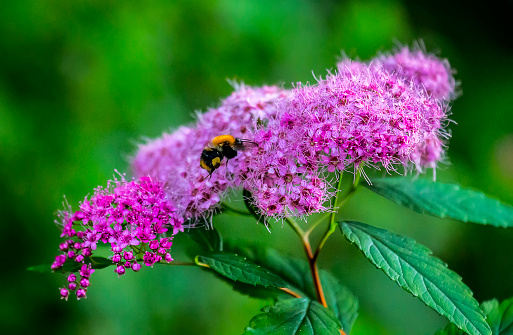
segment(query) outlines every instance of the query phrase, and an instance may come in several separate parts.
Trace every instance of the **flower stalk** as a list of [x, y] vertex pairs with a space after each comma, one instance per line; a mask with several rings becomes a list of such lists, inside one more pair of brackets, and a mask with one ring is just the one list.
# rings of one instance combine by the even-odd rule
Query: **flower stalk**
[[311, 273], [318, 300], [324, 307], [327, 307], [327, 304], [322, 287], [317, 266], [315, 261], [314, 256], [310, 242], [309, 237], [294, 219], [290, 217], [285, 218], [286, 221], [301, 239], [304, 249], [308, 259]]
[[[317, 260], [320, 254], [320, 252], [327, 240], [336, 229], [337, 225], [335, 219], [339, 209], [356, 190], [360, 180], [360, 176], [362, 172], [363, 165], [360, 165], [356, 172], [354, 182], [344, 195], [339, 197], [342, 187], [342, 181], [343, 173], [340, 173], [337, 186], [334, 197], [334, 207], [332, 212], [327, 216], [323, 216], [318, 220], [305, 232], [293, 218], [287, 216], [285, 219], [288, 224], [301, 239], [305, 252], [307, 256], [312, 277], [318, 300], [324, 307], [328, 308], [328, 307], [322, 286], [317, 265]], [[311, 232], [321, 223], [325, 221], [329, 216], [329, 224], [327, 229], [320, 241], [314, 253], [312, 249], [309, 237]], [[344, 331], [340, 330], [341, 335], [345, 335]]]

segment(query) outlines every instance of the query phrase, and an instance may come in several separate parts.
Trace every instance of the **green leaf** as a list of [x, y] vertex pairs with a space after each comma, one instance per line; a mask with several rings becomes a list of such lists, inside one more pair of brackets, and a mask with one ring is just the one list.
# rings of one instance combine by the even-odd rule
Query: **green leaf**
[[84, 257], [84, 263], [78, 263], [73, 260], [69, 259], [65, 262], [61, 268], [54, 271], [52, 271], [50, 264], [46, 264], [34, 266], [27, 268], [27, 270], [32, 271], [43, 273], [58, 272], [66, 273], [69, 272], [74, 272], [79, 271], [83, 264], [91, 264], [92, 269], [101, 269], [115, 264], [109, 259], [102, 257], [92, 256], [94, 257]]
[[[290, 298], [290, 295], [277, 288], [258, 286], [239, 281], [235, 281], [231, 278], [210, 268], [206, 267], [201, 267], [204, 269], [212, 272], [212, 269], [217, 276], [217, 277], [231, 285], [232, 285], [234, 290], [242, 294], [250, 296], [254, 298], [265, 300], [273, 301], [275, 302], [283, 298]], [[225, 252], [233, 254], [239, 254], [239, 256], [249, 258], [250, 261], [259, 266], [276, 275], [285, 282], [286, 282], [280, 274], [273, 271], [265, 266], [262, 266], [261, 262], [255, 261], [255, 259], [250, 257], [245, 253], [240, 254], [238, 249], [228, 247], [225, 248]], [[305, 294], [297, 289], [292, 287], [292, 285], [288, 282], [287, 288], [288, 288], [297, 293], [298, 295], [305, 296]]]
[[323, 335], [340, 335], [340, 324], [333, 313], [318, 303], [307, 298], [300, 299], [291, 299], [279, 302], [273, 306], [263, 309], [263, 313], [256, 316], [252, 319], [249, 326], [244, 334], [256, 334], [260, 335], [269, 334], [284, 335], [301, 334], [306, 335], [310, 334]]
[[487, 317], [487, 321], [490, 326], [492, 330], [493, 335], [499, 335], [513, 334], [513, 298], [503, 301], [500, 305], [496, 299], [483, 303], [482, 306], [484, 312]]
[[341, 322], [342, 328], [347, 334], [349, 334], [358, 315], [358, 310], [359, 304], [358, 300], [347, 287], [341, 285], [335, 277], [329, 273], [321, 270], [320, 273], [320, 277], [325, 297], [328, 307], [332, 310], [339, 321]]
[[372, 181], [372, 185], [365, 185], [371, 190], [401, 205], [421, 213], [426, 213], [435, 216], [443, 218], [447, 217], [465, 222], [469, 222], [483, 224], [487, 224], [499, 227], [513, 227], [513, 207], [486, 196], [480, 192], [461, 188], [457, 185], [440, 183], [424, 179], [403, 178], [383, 178]]
[[75, 272], [81, 269], [83, 264], [91, 264], [92, 269], [101, 269], [115, 264], [110, 259], [102, 257], [93, 256], [84, 258], [84, 263], [78, 263], [72, 260], [68, 259], [64, 264], [62, 268], [62, 272]]
[[266, 269], [245, 258], [236, 254], [226, 253], [216, 253], [208, 256], [198, 256], [198, 261], [207, 265], [213, 270], [222, 275], [232, 280], [254, 285], [261, 285], [265, 287], [287, 287], [287, 283], [277, 276]]
[[252, 285], [237, 281], [234, 281], [226, 277], [220, 275], [216, 273], [217, 276], [233, 287], [234, 291], [238, 292], [244, 295], [271, 303], [291, 298], [291, 296], [284, 291], [278, 288], [272, 287], [265, 287], [258, 285]]
[[[491, 329], [493, 335], [506, 335], [513, 334], [513, 298], [503, 301], [499, 306], [499, 302], [495, 299], [481, 303], [481, 306], [487, 318], [487, 322]], [[464, 333], [452, 324], [448, 324], [445, 328], [437, 332], [436, 335], [463, 335]]]
[[256, 264], [267, 269], [269, 271], [278, 276], [287, 283], [289, 288], [303, 297], [309, 297], [315, 300], [316, 296], [308, 264], [303, 261], [285, 256], [273, 248], [261, 245], [252, 245], [248, 243], [236, 246], [228, 244], [227, 249], [251, 260]]
[[[272, 248], [260, 246], [256, 246], [245, 243], [244, 246], [233, 246], [228, 243], [227, 248], [247, 257], [281, 278], [288, 283], [288, 288], [304, 297], [310, 297], [313, 301], [317, 299], [308, 263], [305, 261], [289, 257], [282, 254]], [[320, 269], [320, 277], [328, 307], [332, 310], [342, 325], [342, 328], [348, 335], [358, 315], [358, 299], [330, 273]]]
[[483, 312], [479, 309], [477, 301], [472, 297], [472, 293], [468, 287], [462, 283], [461, 278], [454, 272], [448, 269], [446, 264], [431, 255], [431, 251], [408, 237], [398, 235], [385, 230], [358, 222], [346, 221], [339, 224], [342, 232], [349, 241], [356, 244], [376, 267], [383, 270], [389, 277], [405, 290], [411, 293], [440, 314], [446, 317], [453, 323], [471, 335], [491, 334], [490, 328], [484, 319]]
[[438, 331], [435, 335], [465, 335], [465, 332], [464, 332], [451, 323], [450, 323], [443, 329]]
[[185, 234], [194, 241], [201, 247], [203, 251], [210, 251], [215, 252], [223, 250], [223, 241], [221, 236], [215, 228], [207, 229], [204, 227], [199, 227], [197, 228], [192, 228], [185, 230]]

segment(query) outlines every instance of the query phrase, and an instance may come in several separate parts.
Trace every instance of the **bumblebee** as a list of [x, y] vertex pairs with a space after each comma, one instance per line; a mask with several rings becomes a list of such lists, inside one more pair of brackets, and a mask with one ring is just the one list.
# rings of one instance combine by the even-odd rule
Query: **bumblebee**
[[219, 168], [224, 157], [228, 160], [233, 158], [237, 156], [237, 151], [244, 150], [245, 148], [245, 143], [255, 143], [251, 141], [243, 139], [237, 138], [231, 135], [221, 135], [212, 139], [212, 146], [205, 147], [201, 154], [200, 163], [200, 167], [208, 171], [210, 176], [217, 168]]

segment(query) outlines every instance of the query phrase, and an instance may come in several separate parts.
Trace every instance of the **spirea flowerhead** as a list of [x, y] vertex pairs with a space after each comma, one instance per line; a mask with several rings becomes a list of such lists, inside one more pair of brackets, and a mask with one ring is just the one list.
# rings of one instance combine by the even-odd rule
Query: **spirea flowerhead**
[[181, 127], [171, 134], [165, 133], [159, 138], [140, 145], [132, 163], [133, 172], [137, 177], [146, 176], [155, 177], [166, 182], [170, 186], [166, 193], [176, 204], [180, 215], [188, 219], [194, 219], [208, 215], [217, 207], [224, 193], [228, 188], [236, 186], [237, 178], [239, 157], [232, 159], [228, 165], [224, 164], [211, 176], [199, 166], [199, 158], [203, 150], [213, 138], [219, 135], [226, 134], [247, 139], [252, 139], [253, 134], [252, 130], [256, 123], [264, 123], [276, 115], [276, 101], [286, 97], [288, 92], [275, 86], [265, 86], [258, 88], [239, 85], [231, 95], [222, 101], [218, 108], [210, 109], [205, 114], [199, 114], [197, 124], [189, 127]]
[[447, 120], [447, 99], [455, 97], [455, 81], [447, 60], [440, 60], [436, 56], [424, 53], [420, 47], [411, 52], [406, 46], [396, 53], [391, 55], [383, 55], [372, 60], [369, 64], [347, 60], [338, 63], [339, 76], [347, 76], [351, 77], [362, 72], [374, 72], [379, 73], [385, 71], [390, 75], [398, 80], [402, 80], [410, 85], [414, 91], [424, 91], [424, 96], [430, 101], [437, 101], [442, 110], [432, 109], [424, 115], [424, 122], [423, 126], [424, 134], [422, 139], [411, 153], [409, 158], [418, 172], [423, 172], [425, 168], [436, 168], [438, 162], [444, 160], [444, 141], [450, 137], [449, 133], [444, 129], [444, 124]]
[[80, 210], [73, 212], [69, 208], [65, 211], [60, 212], [58, 224], [62, 226], [62, 232], [61, 237], [68, 239], [60, 245], [61, 254], [56, 257], [52, 267], [53, 271], [61, 269], [66, 262], [82, 263], [79, 273], [80, 278], [73, 273], [68, 276], [68, 287], [60, 289], [61, 298], [67, 299], [70, 291], [75, 291], [78, 299], [85, 297], [91, 274], [95, 272], [90, 262], [90, 258], [98, 248], [98, 244], [104, 244], [109, 246], [112, 253], [111, 259], [115, 266], [115, 271], [119, 276], [124, 274], [126, 270], [132, 268], [135, 272], [140, 269], [139, 262], [142, 260], [146, 266], [151, 266], [155, 263], [164, 260], [168, 262], [172, 260], [169, 252], [174, 235], [183, 229], [183, 219], [178, 215], [175, 207], [165, 192], [163, 183], [153, 180], [148, 177], [143, 177], [135, 181], [127, 181], [123, 178], [119, 180], [109, 181], [106, 188], [98, 187], [90, 199], [86, 198], [80, 205]]
[[[420, 164], [440, 158], [442, 154], [436, 145], [427, 144], [442, 130], [442, 122], [446, 115], [446, 106], [431, 97], [411, 81], [374, 66], [370, 68], [360, 64], [358, 68], [339, 74], [329, 75], [314, 86], [299, 86], [293, 90], [290, 99], [279, 101], [277, 118], [270, 121], [268, 127], [259, 131], [253, 139], [259, 146], [246, 155], [247, 159], [238, 166], [243, 172], [244, 186], [253, 193], [255, 204], [265, 215], [302, 215], [326, 210], [323, 204], [331, 194], [324, 172], [341, 171], [363, 165], [381, 165], [394, 171], [399, 164], [408, 168], [410, 161]], [[421, 148], [431, 155], [419, 154]]]
[[437, 99], [442, 100], [450, 100], [456, 98], [456, 82], [453, 76], [453, 72], [447, 59], [441, 59], [433, 54], [426, 53], [421, 46], [411, 48], [405, 46], [393, 53], [385, 53], [373, 59], [366, 63], [355, 61], [345, 58], [336, 65], [340, 74], [351, 74], [366, 69], [380, 71], [384, 70], [410, 81], [414, 84], [425, 89], [428, 94]]

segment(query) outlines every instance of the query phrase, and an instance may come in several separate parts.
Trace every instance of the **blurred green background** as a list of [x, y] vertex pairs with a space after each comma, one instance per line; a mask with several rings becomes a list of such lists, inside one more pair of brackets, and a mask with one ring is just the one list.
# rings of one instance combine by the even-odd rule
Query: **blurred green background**
[[[451, 164], [438, 170], [438, 180], [453, 181], [487, 192], [508, 203], [513, 203], [513, 46], [509, 21], [513, 8], [511, 1], [485, 5], [468, 2], [421, 1], [282, 1], [278, 0], [228, 1], [98, 1], [18, 0], [3, 3], [0, 13], [0, 135], [1, 241], [6, 257], [1, 277], [0, 317], [2, 333], [109, 334], [239, 334], [265, 303], [236, 294], [229, 286], [195, 267], [157, 267], [119, 278], [109, 268], [94, 274], [87, 300], [59, 301], [58, 287], [65, 282], [64, 276], [26, 272], [26, 266], [51, 262], [58, 251], [59, 233], [53, 222], [64, 196], [75, 205], [97, 185], [105, 184], [116, 169], [129, 172], [128, 159], [143, 137], [155, 138], [164, 131], [191, 121], [193, 112], [215, 105], [232, 90], [226, 79], [234, 79], [254, 85], [314, 81], [313, 75], [334, 67], [342, 49], [351, 57], [370, 58], [378, 51], [390, 50], [399, 42], [410, 44], [422, 38], [428, 50], [450, 60], [464, 94], [452, 105], [452, 138], [448, 154]], [[420, 216], [362, 189], [348, 204], [346, 216], [411, 236], [428, 247], [461, 275], [480, 301], [495, 297], [502, 299], [513, 296], [513, 231]], [[353, 334], [432, 334], [447, 321], [399, 288], [340, 236], [329, 239], [319, 264], [333, 271], [360, 299], [361, 309]], [[276, 227], [271, 234], [251, 222], [220, 215], [215, 224], [224, 233], [241, 240], [257, 240], [294, 254], [301, 246], [288, 227]], [[179, 237], [173, 248], [175, 260], [186, 259]]]

